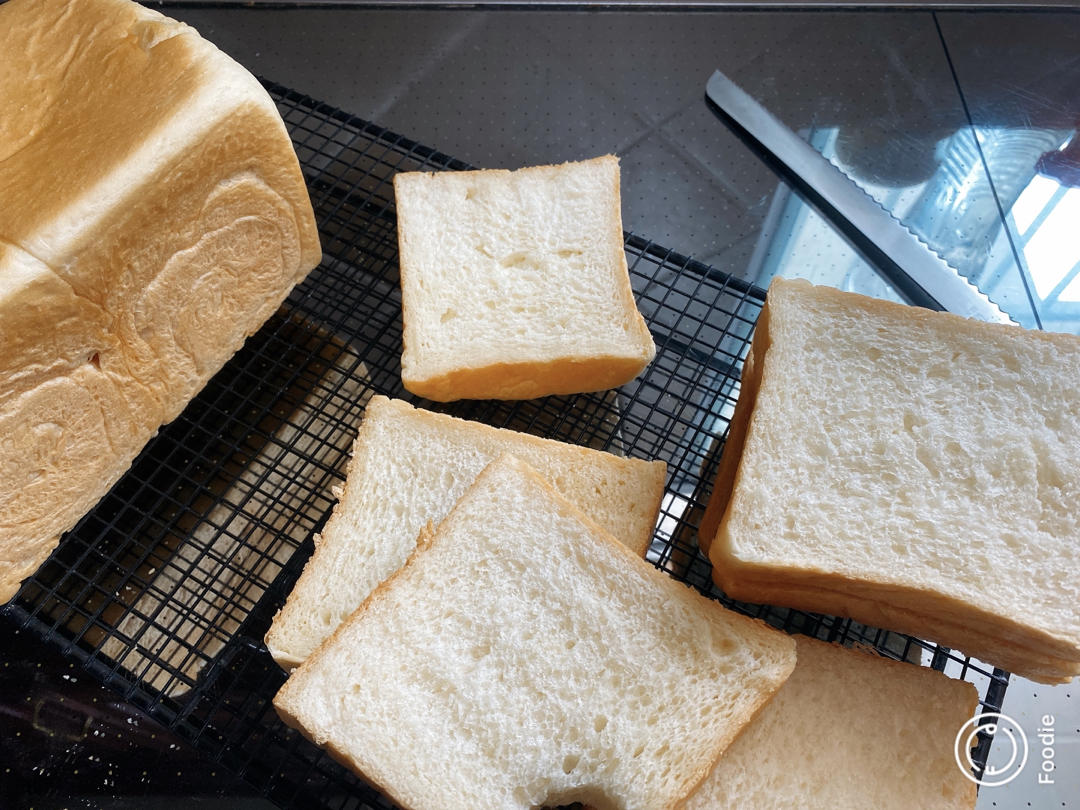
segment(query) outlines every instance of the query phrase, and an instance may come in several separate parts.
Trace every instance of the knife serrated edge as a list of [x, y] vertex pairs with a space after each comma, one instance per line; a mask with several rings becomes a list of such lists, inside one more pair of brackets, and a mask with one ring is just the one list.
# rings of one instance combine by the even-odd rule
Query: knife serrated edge
[[[942, 256], [934, 247], [899, 218], [885, 207], [833, 162], [823, 156], [836, 171], [856, 188], [866, 198], [867, 202], [877, 208], [913, 239], [951, 274], [968, 288], [963, 294], [972, 296], [979, 299], [977, 310], [967, 316], [990, 321], [1006, 323], [1017, 323], [1002, 307]], [[966, 314], [961, 311], [955, 314]]]
[[719, 114], [741, 134], [747, 136], [780, 166], [783, 175], [806, 194], [832, 223], [864, 253], [909, 303], [992, 322], [1012, 323], [1012, 319], [984, 293], [952, 267], [923, 240], [876, 201], [842, 171], [787, 127], [718, 70], [707, 82], [706, 96]]
[[898, 226], [904, 230], [947, 269], [970, 287], [970, 294], [985, 300], [985, 304], [980, 304], [979, 311], [988, 312], [994, 317], [981, 319], [999, 322], [1016, 324], [1016, 320], [1006, 312], [993, 299], [946, 259], [936, 248], [893, 213], [886, 208], [831, 158], [821, 155], [836, 171], [853, 185], [866, 197], [868, 202], [878, 208]]

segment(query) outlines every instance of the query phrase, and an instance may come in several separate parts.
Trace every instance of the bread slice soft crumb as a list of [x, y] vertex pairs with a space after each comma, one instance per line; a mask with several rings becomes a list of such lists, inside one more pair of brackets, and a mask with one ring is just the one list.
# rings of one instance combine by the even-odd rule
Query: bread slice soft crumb
[[795, 641], [761, 622], [733, 613], [649, 565], [601, 530], [522, 462], [505, 455], [489, 466], [402, 570], [384, 584], [291, 676], [273, 702], [282, 718], [413, 810], [527, 809], [580, 801], [600, 807], [651, 810], [673, 807], [696, 787], [728, 744], [786, 679], [795, 664]]
[[957, 733], [976, 710], [979, 696], [974, 686], [929, 669], [797, 636], [797, 665], [781, 689], [722, 756], [714, 770], [685, 805], [685, 810], [786, 810], [795, 806], [807, 810], [906, 810], [917, 807], [956, 810], [974, 807], [977, 787], [959, 769], [952, 750]]
[[730, 596], [840, 615], [940, 642], [994, 665], [1043, 682], [1065, 682], [1080, 672], [1080, 458], [1080, 337], [1029, 331], [885, 302], [796, 281], [774, 280], [752, 344], [752, 358], [740, 397], [752, 398], [752, 415], [734, 422], [704, 527], [717, 582]]
[[397, 210], [403, 313], [402, 382], [411, 393], [441, 401], [470, 398], [522, 399], [609, 389], [632, 380], [654, 358], [655, 345], [633, 298], [623, 245], [617, 157], [609, 155], [586, 161], [520, 169], [396, 174], [394, 184]]

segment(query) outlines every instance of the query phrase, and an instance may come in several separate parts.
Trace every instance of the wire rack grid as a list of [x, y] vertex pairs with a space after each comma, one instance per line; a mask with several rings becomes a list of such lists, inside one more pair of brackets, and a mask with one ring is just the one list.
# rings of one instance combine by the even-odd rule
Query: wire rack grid
[[[874, 648], [889, 656], [928, 665], [976, 683], [984, 710], [1000, 710], [1009, 675], [922, 641], [836, 618], [730, 601], [712, 586], [709, 563], [697, 550], [696, 533], [737, 395], [740, 369], [765, 292], [635, 234], [626, 234], [625, 245], [634, 291], [657, 345], [657, 357], [641, 377], [615, 392], [512, 403], [489, 401], [437, 406], [409, 397], [400, 386], [401, 319], [392, 177], [398, 170], [466, 170], [466, 164], [281, 86], [266, 81], [293, 138], [311, 193], [324, 248], [323, 262], [175, 421], [161, 430], [111, 492], [78, 525], [3, 613], [55, 645], [128, 701], [192, 742], [204, 754], [249, 781], [280, 807], [387, 808], [391, 803], [277, 720], [270, 701], [285, 678], [261, 643], [266, 630], [313, 549], [311, 538], [329, 515], [365, 401], [373, 392], [399, 396], [467, 418], [667, 463], [669, 472], [661, 515], [647, 559], [716, 600], [789, 631]], [[983, 766], [991, 740], [983, 737], [974, 759]]]

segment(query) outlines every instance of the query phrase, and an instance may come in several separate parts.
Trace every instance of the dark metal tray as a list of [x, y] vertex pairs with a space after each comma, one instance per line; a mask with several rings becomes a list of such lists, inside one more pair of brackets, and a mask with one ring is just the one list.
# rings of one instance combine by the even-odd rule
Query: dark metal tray
[[[52, 643], [128, 702], [150, 714], [209, 757], [253, 784], [280, 807], [390, 807], [387, 801], [278, 720], [270, 701], [285, 678], [262, 645], [262, 636], [313, 549], [311, 537], [328, 517], [366, 397], [376, 392], [411, 399], [400, 385], [401, 320], [392, 178], [396, 171], [464, 169], [466, 164], [278, 85], [266, 82], [294, 139], [319, 221], [324, 261], [175, 421], [161, 430], [111, 492], [84, 518], [2, 614]], [[849, 644], [862, 644], [975, 682], [985, 711], [1000, 710], [1009, 676], [935, 645], [843, 620], [772, 607], [732, 603], [713, 587], [708, 562], [697, 550], [696, 533], [737, 394], [740, 368], [765, 292], [630, 233], [625, 245], [635, 293], [657, 344], [657, 358], [640, 378], [614, 392], [513, 403], [477, 402], [438, 407], [456, 415], [667, 463], [669, 472], [663, 510], [647, 559], [712, 597], [779, 627]], [[975, 760], [984, 764], [991, 740], [983, 738]]]

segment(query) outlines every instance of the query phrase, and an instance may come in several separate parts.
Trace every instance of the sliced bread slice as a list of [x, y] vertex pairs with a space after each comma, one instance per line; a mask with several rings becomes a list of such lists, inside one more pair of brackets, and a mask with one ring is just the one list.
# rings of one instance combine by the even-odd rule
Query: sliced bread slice
[[521, 399], [602, 390], [622, 385], [635, 377], [652, 360], [656, 349], [633, 296], [623, 246], [617, 158], [610, 155], [586, 161], [521, 169], [397, 174], [394, 179], [398, 226], [403, 314], [402, 382], [411, 393], [441, 401], [470, 398]]
[[412, 810], [516, 810], [581, 802], [605, 809], [656, 810], [672, 807], [694, 789], [734, 737], [785, 680], [795, 665], [795, 641], [761, 622], [733, 613], [659, 571], [610, 537], [520, 461], [504, 455], [486, 469], [401, 571], [385, 583], [291, 676], [273, 702], [281, 717]]
[[798, 636], [796, 668], [780, 690], [721, 757], [715, 769], [685, 805], [685, 810], [786, 810], [795, 806], [807, 810], [906, 810], [917, 807], [958, 810], [975, 806], [976, 785], [961, 772], [954, 758], [954, 741], [963, 724], [974, 715], [979, 697], [973, 684], [948, 678], [939, 672]]
[[666, 464], [625, 458], [608, 453], [422, 410], [401, 401], [375, 395], [368, 404], [354, 447], [345, 485], [335, 509], [316, 542], [316, 549], [283, 608], [276, 616], [264, 640], [276, 661], [287, 670], [299, 664], [383, 581], [403, 565], [416, 546], [417, 535], [427, 523], [438, 523], [486, 465], [507, 450], [534, 466], [560, 492], [641, 557], [648, 550], [663, 494]]
[[1080, 672], [1080, 482], [1080, 337], [1028, 331], [875, 300], [801, 282], [774, 280], [753, 341], [751, 373], [741, 395], [755, 398], [743, 435], [729, 437], [727, 451], [738, 455], [730, 486], [717, 482], [703, 532], [720, 516], [709, 552], [717, 582], [732, 597], [843, 615], [947, 644], [984, 661], [1043, 682], [1066, 681]]

